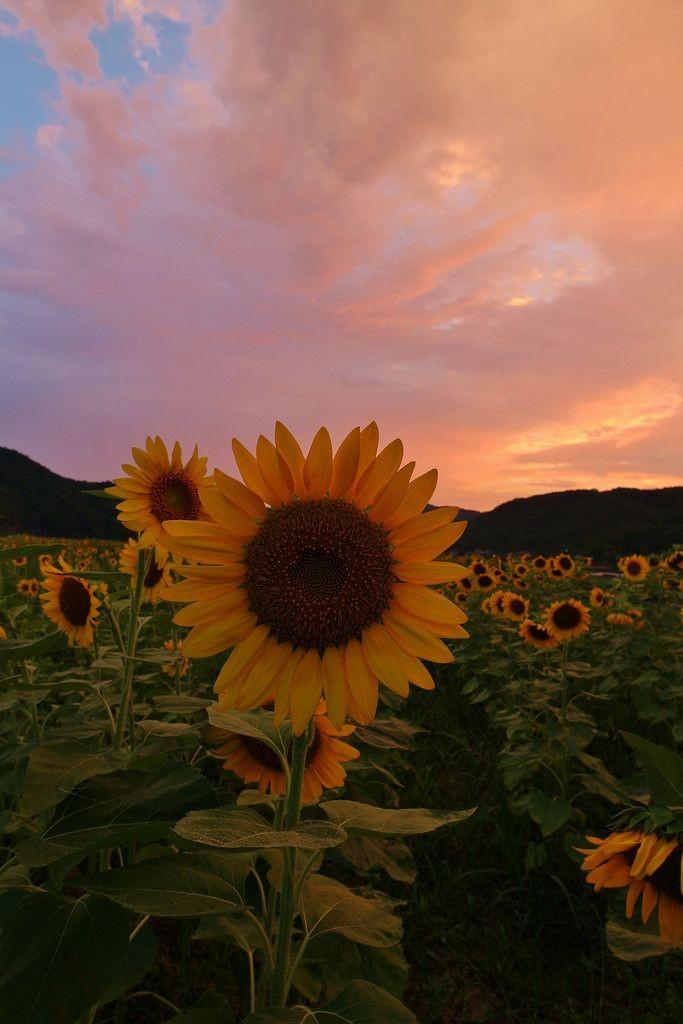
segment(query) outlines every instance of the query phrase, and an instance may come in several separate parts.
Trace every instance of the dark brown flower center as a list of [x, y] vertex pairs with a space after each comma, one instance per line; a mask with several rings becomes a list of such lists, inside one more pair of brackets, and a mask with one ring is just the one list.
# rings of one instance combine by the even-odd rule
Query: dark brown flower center
[[574, 605], [568, 603], [564, 603], [555, 609], [552, 615], [553, 624], [558, 628], [564, 630], [569, 630], [574, 628], [580, 624], [582, 620], [581, 611]]
[[[280, 758], [273, 749], [264, 742], [254, 737], [243, 735], [241, 739], [244, 746], [255, 761], [263, 767], [276, 772], [282, 772], [282, 764]], [[314, 727], [312, 740], [306, 752], [305, 766], [308, 767], [320, 748], [321, 740], [318, 728]], [[287, 753], [287, 761], [291, 766], [292, 754], [291, 743]]]
[[58, 601], [60, 610], [68, 622], [73, 626], [80, 627], [86, 625], [91, 609], [91, 597], [88, 588], [74, 577], [66, 576], [61, 581]]
[[158, 521], [182, 519], [197, 520], [200, 510], [200, 505], [198, 489], [194, 483], [186, 474], [169, 471], [158, 477], [151, 490], [151, 511]]
[[573, 564], [572, 560], [567, 556], [561, 556], [558, 560], [558, 564], [563, 570], [567, 570], [571, 568]]
[[148, 588], [152, 588], [158, 584], [163, 575], [163, 567], [159, 568], [154, 558], [153, 557], [151, 563], [146, 573], [144, 580], [144, 586]]
[[535, 567], [540, 568], [544, 568], [546, 564], [546, 558], [538, 556], [534, 561]]
[[354, 637], [359, 638], [363, 629], [379, 619], [382, 611], [389, 607], [394, 579], [390, 545], [384, 530], [353, 505], [340, 499], [297, 501], [283, 507], [269, 509], [263, 525], [246, 547], [246, 587], [250, 609], [278, 640], [309, 649], [340, 645]]
[[536, 624], [529, 624], [527, 627], [527, 634], [534, 639], [541, 641], [546, 641], [550, 639], [550, 635], [546, 629]]
[[627, 565], [627, 570], [630, 575], [639, 575], [641, 571], [641, 566], [639, 562], [632, 560]]
[[478, 585], [483, 589], [490, 588], [493, 584], [493, 578], [486, 573], [483, 573], [478, 576]]
[[524, 602], [520, 599], [512, 599], [509, 604], [509, 608], [512, 613], [516, 615], [520, 615], [524, 613], [526, 609]]

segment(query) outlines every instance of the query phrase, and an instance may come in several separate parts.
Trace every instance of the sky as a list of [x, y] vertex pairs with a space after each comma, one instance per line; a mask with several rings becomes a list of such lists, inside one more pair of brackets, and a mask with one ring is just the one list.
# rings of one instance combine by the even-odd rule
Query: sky
[[110, 478], [149, 433], [199, 447], [210, 463], [231, 471], [230, 440], [236, 434], [250, 447], [281, 418], [307, 444], [323, 422], [337, 441], [353, 426], [377, 419], [385, 443], [400, 435], [419, 472], [439, 467], [437, 500], [483, 511], [513, 497], [570, 488], [659, 487], [683, 484], [683, 70], [683, 3], [672, 0], [343, 0], [0, 0], [0, 442], [80, 480]]

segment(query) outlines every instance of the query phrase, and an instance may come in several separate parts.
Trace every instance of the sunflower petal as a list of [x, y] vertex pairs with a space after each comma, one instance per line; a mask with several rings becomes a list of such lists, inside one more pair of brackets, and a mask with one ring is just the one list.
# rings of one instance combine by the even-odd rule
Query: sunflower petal
[[345, 721], [347, 710], [347, 695], [343, 656], [339, 648], [330, 646], [325, 650], [322, 662], [322, 682], [328, 715], [335, 728], [341, 729]]
[[299, 736], [303, 733], [314, 714], [322, 693], [322, 666], [320, 657], [316, 649], [310, 649], [305, 653], [296, 669], [291, 683], [290, 702], [292, 724], [295, 735]]
[[332, 478], [329, 492], [331, 497], [340, 497], [346, 494], [351, 488], [357, 476], [360, 454], [360, 428], [356, 426], [347, 436], [339, 447], [333, 459], [332, 472]]
[[323, 497], [329, 489], [332, 475], [332, 446], [329, 433], [325, 427], [321, 427], [316, 433], [305, 461], [303, 473], [304, 483], [309, 497], [316, 499]]
[[432, 469], [411, 482], [407, 490], [406, 495], [398, 509], [385, 524], [387, 528], [392, 529], [404, 521], [421, 513], [433, 494], [438, 480], [438, 473], [436, 469]]
[[403, 456], [403, 445], [400, 439], [396, 439], [385, 447], [363, 473], [359, 479], [354, 492], [354, 502], [362, 508], [364, 508], [371, 504], [399, 469]]

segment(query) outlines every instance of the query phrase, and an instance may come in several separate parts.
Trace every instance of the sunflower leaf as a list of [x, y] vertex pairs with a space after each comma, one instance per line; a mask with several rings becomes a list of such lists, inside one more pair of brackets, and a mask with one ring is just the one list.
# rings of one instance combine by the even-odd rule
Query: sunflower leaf
[[628, 732], [622, 731], [622, 735], [626, 741], [637, 753], [645, 769], [649, 788], [653, 801], [665, 806], [678, 809], [683, 807], [683, 757], [673, 751]]
[[475, 813], [476, 808], [459, 811], [441, 811], [421, 808], [405, 809], [387, 809], [353, 801], [340, 800], [336, 801], [323, 801], [320, 806], [330, 819], [342, 827], [351, 836], [365, 835], [406, 836], [428, 833], [444, 825], [457, 823], [465, 820]]
[[113, 750], [92, 750], [83, 744], [68, 739], [39, 747], [30, 752], [22, 797], [22, 812], [29, 816], [33, 815], [56, 805], [66, 798], [75, 786], [94, 776], [107, 774], [124, 768], [127, 762], [127, 755]]
[[232, 733], [249, 736], [264, 743], [282, 758], [285, 754], [288, 748], [291, 735], [291, 727], [286, 724], [279, 729], [275, 727], [272, 713], [261, 709], [248, 712], [240, 712], [234, 711], [224, 712], [208, 709], [209, 724]]
[[66, 635], [58, 630], [36, 639], [23, 641], [11, 640], [0, 642], [0, 661], [13, 659], [22, 660], [38, 657], [46, 654], [60, 652], [68, 647]]
[[415, 1016], [396, 998], [377, 986], [369, 982], [356, 980], [351, 982], [329, 1002], [317, 1010], [302, 1006], [285, 1009], [266, 1009], [250, 1015], [245, 1019], [244, 1024], [316, 1024], [388, 1024], [417, 1024]]
[[293, 829], [278, 831], [260, 815], [251, 809], [234, 807], [214, 809], [203, 811], [191, 811], [173, 827], [178, 835], [195, 843], [226, 849], [256, 850], [261, 849], [291, 848], [307, 850], [316, 850], [340, 845], [348, 837], [344, 830], [331, 822], [317, 821], [307, 821]]

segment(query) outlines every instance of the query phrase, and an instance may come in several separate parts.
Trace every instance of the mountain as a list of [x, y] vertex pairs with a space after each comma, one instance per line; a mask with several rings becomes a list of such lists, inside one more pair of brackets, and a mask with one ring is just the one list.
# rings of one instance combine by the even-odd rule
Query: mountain
[[116, 518], [114, 503], [82, 492], [109, 486], [109, 482], [91, 482], [71, 480], [52, 472], [30, 458], [14, 450], [0, 447], [0, 534], [26, 533], [44, 536], [114, 539], [123, 538], [128, 535]]
[[606, 491], [590, 490], [570, 490], [511, 500], [477, 516], [468, 526], [455, 551], [479, 550], [500, 553], [526, 550], [548, 555], [563, 551], [588, 554], [601, 559], [634, 552], [652, 553], [683, 544], [683, 486], [657, 489], [618, 488]]

